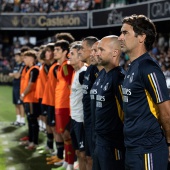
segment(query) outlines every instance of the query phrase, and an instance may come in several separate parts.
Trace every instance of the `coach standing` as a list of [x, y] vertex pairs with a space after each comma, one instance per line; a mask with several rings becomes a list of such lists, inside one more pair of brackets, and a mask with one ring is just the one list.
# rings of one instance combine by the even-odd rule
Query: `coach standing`
[[155, 26], [151, 20], [143, 15], [132, 15], [132, 16], [124, 18], [119, 39], [121, 43], [121, 49], [129, 56], [131, 63], [127, 72], [123, 85], [124, 104], [123, 108], [125, 113], [124, 128], [124, 132], [126, 151], [126, 155], [125, 162], [127, 170], [142, 170], [146, 169], [157, 170], [166, 170], [168, 162], [168, 146], [170, 151], [170, 105], [169, 96], [166, 84], [165, 78], [158, 63], [147, 53], [151, 48], [155, 40], [156, 36], [156, 31]]

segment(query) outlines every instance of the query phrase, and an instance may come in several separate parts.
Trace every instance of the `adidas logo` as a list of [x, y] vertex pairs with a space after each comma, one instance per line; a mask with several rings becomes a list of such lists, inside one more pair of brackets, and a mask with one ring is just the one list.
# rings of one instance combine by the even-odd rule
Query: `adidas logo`
[[69, 151], [68, 150], [67, 155], [71, 155], [71, 152]]
[[83, 142], [80, 142], [80, 148], [84, 148]]

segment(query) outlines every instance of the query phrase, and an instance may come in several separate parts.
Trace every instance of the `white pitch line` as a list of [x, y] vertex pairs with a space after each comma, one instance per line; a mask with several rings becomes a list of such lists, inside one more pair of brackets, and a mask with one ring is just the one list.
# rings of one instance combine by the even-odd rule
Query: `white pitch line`
[[6, 169], [8, 170], [16, 170], [15, 167], [10, 167], [8, 168]]
[[3, 141], [5, 142], [2, 142], [3, 145], [8, 145], [8, 141]]
[[4, 148], [4, 149], [5, 152], [9, 152], [11, 150], [8, 148]]
[[10, 160], [13, 160], [13, 157], [9, 157], [6, 159]]

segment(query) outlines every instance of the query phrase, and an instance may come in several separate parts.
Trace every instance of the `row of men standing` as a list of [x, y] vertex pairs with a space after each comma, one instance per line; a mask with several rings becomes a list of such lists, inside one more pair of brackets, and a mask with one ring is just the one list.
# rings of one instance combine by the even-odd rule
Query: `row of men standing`
[[[47, 110], [47, 122], [49, 129], [47, 135], [49, 144], [54, 136], [58, 152], [56, 157], [47, 158], [48, 163], [59, 163], [63, 158], [63, 144], [65, 151], [65, 160], [61, 167], [57, 168], [59, 170], [68, 170], [73, 169], [74, 157], [74, 148], [78, 159], [80, 169], [84, 169], [107, 170], [134, 169], [165, 169], [167, 168], [168, 156], [167, 142], [169, 147], [169, 123], [165, 120], [168, 118], [169, 98], [165, 80], [162, 72], [157, 63], [149, 56], [147, 52], [154, 41], [155, 32], [154, 27], [152, 22], [142, 15], [138, 16], [134, 15], [124, 19], [120, 37], [114, 36], [109, 36], [102, 38], [99, 42], [96, 37], [85, 37], [80, 44], [75, 42], [70, 47], [68, 42], [64, 40], [60, 40], [53, 44], [48, 44], [45, 48], [45, 53], [54, 53], [54, 57], [51, 61], [51, 65], [57, 60], [56, 66], [49, 68], [48, 77], [43, 90], [42, 104], [49, 106]], [[24, 78], [27, 85], [21, 93], [21, 98], [28, 107], [25, 106], [28, 119], [29, 129], [29, 148], [35, 147], [37, 143], [37, 114], [38, 99], [34, 100], [36, 92], [38, 73], [41, 75], [41, 71], [35, 64], [36, 57], [32, 51], [28, 51], [24, 53], [24, 62], [29, 68]], [[119, 65], [121, 50], [128, 54], [133, 64], [129, 68], [127, 75], [125, 77], [125, 72]], [[145, 32], [141, 33], [139, 28], [133, 29], [133, 22], [143, 28], [152, 30], [152, 34]], [[50, 71], [56, 79], [53, 85], [51, 82], [52, 78], [49, 75]], [[157, 122], [159, 113], [161, 124]], [[166, 135], [166, 141], [163, 133], [162, 126]], [[161, 153], [162, 160], [158, 162]], [[123, 107], [125, 114], [125, 120], [124, 122]], [[126, 147], [126, 160], [125, 157], [125, 145]], [[69, 61], [67, 58], [69, 50]], [[88, 64], [87, 69], [84, 63]], [[150, 40], [145, 37], [149, 36]], [[135, 36], [131, 35], [135, 32]], [[150, 136], [152, 141], [149, 140]]]
[[[120, 85], [124, 77], [123, 70], [119, 67], [120, 47], [117, 36], [109, 36], [104, 38], [101, 42], [95, 37], [90, 36], [83, 39], [83, 42], [75, 42], [70, 46], [68, 42], [64, 40], [59, 40], [55, 43], [49, 43], [41, 53], [41, 57], [44, 61], [40, 68], [35, 62], [36, 60], [36, 52], [28, 49], [23, 55], [25, 66], [21, 75], [21, 92], [20, 99], [24, 101], [25, 112], [27, 116], [29, 133], [29, 141], [26, 147], [29, 149], [34, 149], [38, 144], [38, 131], [39, 131], [37, 119], [40, 113], [39, 106], [39, 102], [41, 105], [43, 114], [47, 112], [47, 144], [49, 148], [53, 149], [52, 142], [54, 137], [55, 139], [58, 152], [57, 155], [46, 159], [48, 164], [55, 163], [57, 166], [63, 159], [63, 141], [66, 155], [62, 168], [72, 169], [75, 160], [72, 144], [76, 152], [77, 157], [79, 161], [79, 165], [80, 169], [92, 169], [92, 158], [96, 154], [93, 165], [98, 169], [99, 163], [102, 169], [110, 169], [113, 162], [109, 160], [107, 164], [106, 161], [112, 154], [111, 152], [106, 155], [103, 163], [103, 159], [97, 151], [103, 152], [101, 147], [109, 145], [113, 149], [117, 144], [115, 152], [118, 159], [122, 160], [122, 168], [124, 167], [123, 160], [124, 155], [123, 132], [123, 123], [121, 110], [118, 111], [116, 101], [121, 105], [122, 101]], [[106, 76], [106, 72], [98, 58], [98, 49], [100, 51], [108, 45], [112, 48], [113, 43], [115, 43], [115, 48], [119, 48], [115, 63], [113, 64], [109, 61], [111, 64], [110, 70], [116, 63], [116, 69], [110, 73], [108, 77]], [[113, 75], [119, 73], [120, 77], [117, 82], [119, 86], [113, 85]], [[100, 116], [96, 120], [95, 113], [96, 107]], [[109, 90], [108, 96], [104, 97], [102, 93]], [[98, 148], [94, 155], [94, 149], [96, 144], [98, 144]], [[116, 87], [115, 92], [116, 98], [113, 95], [112, 89]], [[115, 121], [121, 125], [113, 127]], [[116, 110], [115, 118], [112, 118], [112, 114]], [[114, 133], [115, 129], [117, 134], [116, 138]], [[112, 139], [117, 139], [113, 144]], [[104, 107], [103, 101], [107, 103]], [[67, 58], [69, 50], [69, 60]], [[101, 93], [96, 93], [100, 89]], [[98, 131], [100, 135], [96, 135]], [[106, 80], [102, 81], [104, 77]], [[121, 118], [117, 115], [120, 114]], [[96, 82], [96, 77], [98, 81]]]

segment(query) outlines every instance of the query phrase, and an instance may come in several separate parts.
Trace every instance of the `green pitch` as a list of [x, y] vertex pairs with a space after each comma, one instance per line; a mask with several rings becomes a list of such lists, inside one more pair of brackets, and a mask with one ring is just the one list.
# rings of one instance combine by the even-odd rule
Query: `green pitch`
[[12, 103], [12, 88], [9, 86], [0, 86], [0, 121], [3, 122], [10, 122], [15, 120], [15, 108], [13, 104]]
[[[8, 86], [0, 86], [0, 170], [51, 170], [51, 168], [56, 166], [46, 164], [46, 155], [39, 154], [37, 151], [29, 151], [24, 148], [24, 146], [19, 145], [19, 139], [24, 136], [27, 135], [27, 125], [23, 127], [15, 127], [11, 125], [11, 122], [15, 121], [16, 118], [15, 113], [15, 108], [13, 104], [12, 103], [12, 87]], [[39, 137], [39, 145], [45, 146], [46, 140], [46, 134], [40, 132]]]

